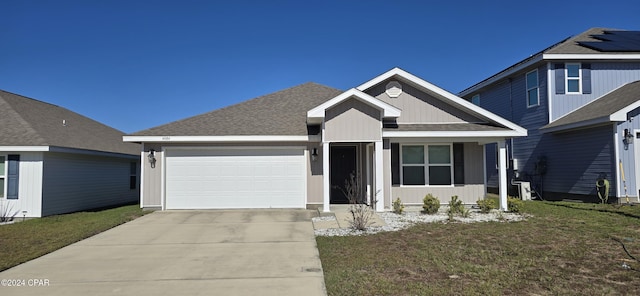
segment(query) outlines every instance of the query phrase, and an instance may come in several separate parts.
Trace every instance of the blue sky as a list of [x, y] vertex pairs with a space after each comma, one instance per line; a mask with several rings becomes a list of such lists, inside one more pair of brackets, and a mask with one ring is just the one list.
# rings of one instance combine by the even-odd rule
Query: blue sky
[[640, 4], [637, 0], [581, 1], [339, 1], [134, 1], [0, 0], [0, 89], [30, 97], [64, 107], [128, 133], [134, 132], [199, 114], [311, 81], [345, 90], [358, 85], [396, 66], [454, 93], [458, 92], [519, 61], [563, 39], [594, 27], [640, 30]]

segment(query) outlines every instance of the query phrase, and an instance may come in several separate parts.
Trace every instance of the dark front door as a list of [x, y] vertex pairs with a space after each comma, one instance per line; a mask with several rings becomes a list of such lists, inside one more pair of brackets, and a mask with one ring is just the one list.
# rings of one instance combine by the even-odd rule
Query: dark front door
[[345, 194], [346, 190], [345, 185], [345, 181], [350, 179], [350, 174], [356, 174], [357, 170], [356, 157], [356, 146], [332, 146], [330, 149], [330, 180], [331, 186], [330, 199], [330, 203], [335, 204], [345, 204], [349, 203], [347, 196]]

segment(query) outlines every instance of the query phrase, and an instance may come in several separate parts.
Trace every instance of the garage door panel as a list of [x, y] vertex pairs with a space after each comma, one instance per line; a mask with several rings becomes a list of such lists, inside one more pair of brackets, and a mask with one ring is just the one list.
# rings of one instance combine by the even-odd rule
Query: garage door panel
[[236, 150], [178, 150], [167, 152], [166, 187], [166, 208], [171, 209], [243, 208], [297, 208], [304, 207], [306, 169], [303, 149], [238, 149]]

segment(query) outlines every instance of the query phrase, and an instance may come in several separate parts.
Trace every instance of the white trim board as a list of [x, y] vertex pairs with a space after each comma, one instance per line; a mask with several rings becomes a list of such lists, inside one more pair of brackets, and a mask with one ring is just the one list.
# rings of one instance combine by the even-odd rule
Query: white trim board
[[320, 136], [303, 136], [271, 135], [267, 136], [253, 135], [243, 136], [245, 135], [231, 135], [227, 136], [123, 136], [123, 142], [182, 142], [186, 143], [203, 142], [272, 142], [276, 141], [283, 142], [311, 142], [320, 140]]

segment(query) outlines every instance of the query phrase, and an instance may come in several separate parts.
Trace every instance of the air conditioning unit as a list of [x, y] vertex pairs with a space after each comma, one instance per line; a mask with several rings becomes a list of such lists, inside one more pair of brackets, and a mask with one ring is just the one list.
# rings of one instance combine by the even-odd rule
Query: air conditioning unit
[[531, 200], [532, 194], [530, 182], [518, 181], [512, 183], [517, 186], [520, 199], [525, 200]]

